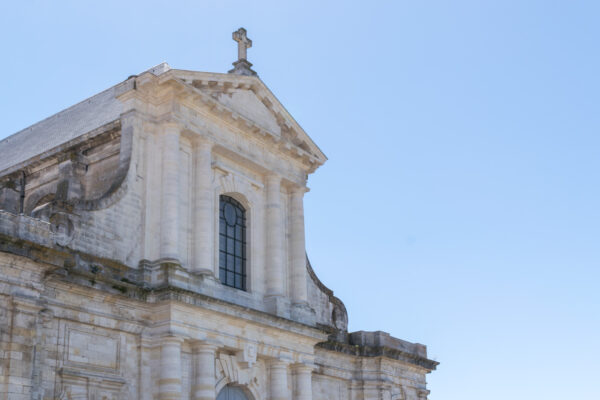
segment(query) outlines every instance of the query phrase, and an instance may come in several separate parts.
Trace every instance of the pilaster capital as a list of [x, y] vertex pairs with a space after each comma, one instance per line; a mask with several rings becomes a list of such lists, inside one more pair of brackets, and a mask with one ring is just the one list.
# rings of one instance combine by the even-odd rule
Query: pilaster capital
[[212, 341], [196, 340], [192, 342], [192, 347], [195, 353], [211, 353], [213, 354], [216, 353], [216, 352], [220, 346], [220, 344]]
[[142, 115], [139, 110], [135, 109], [130, 109], [125, 111], [120, 115], [121, 123], [122, 126], [126, 125], [130, 125], [137, 122], [141, 121], [142, 117]]
[[202, 136], [196, 136], [194, 139], [194, 143], [195, 147], [198, 151], [205, 152], [211, 152], [214, 146], [214, 142], [209, 139], [208, 137]]
[[268, 186], [279, 185], [281, 185], [282, 177], [282, 176], [277, 173], [273, 172], [271, 172], [267, 174], [266, 173], [265, 180]]
[[291, 364], [289, 360], [283, 359], [272, 359], [274, 360], [270, 360], [268, 364], [270, 369], [287, 369], [290, 364]]
[[312, 373], [316, 368], [317, 367], [313, 364], [297, 363], [291, 365], [291, 368], [294, 372], [299, 373]]
[[166, 133], [173, 134], [179, 134], [181, 130], [180, 126], [177, 122], [173, 121], [165, 121], [160, 124], [160, 130], [161, 130]]
[[186, 340], [182, 337], [174, 335], [165, 335], [158, 338], [158, 342], [162, 345], [171, 344], [176, 345], [180, 345]]
[[289, 193], [295, 196], [303, 197], [305, 193], [309, 192], [310, 190], [311, 189], [307, 187], [302, 185], [294, 185], [289, 188]]

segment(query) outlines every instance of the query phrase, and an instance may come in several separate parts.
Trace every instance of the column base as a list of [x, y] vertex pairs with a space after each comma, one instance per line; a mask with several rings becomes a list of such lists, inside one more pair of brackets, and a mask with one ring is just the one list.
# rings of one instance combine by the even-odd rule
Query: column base
[[144, 286], [149, 288], [167, 286], [176, 284], [177, 281], [185, 280], [188, 273], [182, 266], [179, 260], [172, 258], [163, 258], [153, 261], [141, 260], [139, 264], [142, 271]]
[[214, 275], [214, 271], [212, 269], [208, 268], [199, 268], [191, 271], [190, 270], [190, 274], [203, 277], [204, 278], [211, 278], [216, 279]]
[[289, 302], [282, 296], [267, 296], [264, 301], [265, 303], [265, 307], [267, 312], [271, 313], [283, 318], [290, 318], [290, 309]]
[[302, 323], [308, 325], [315, 325], [316, 321], [316, 314], [314, 310], [305, 302], [301, 303], [293, 303], [291, 307], [290, 313], [291, 319]]

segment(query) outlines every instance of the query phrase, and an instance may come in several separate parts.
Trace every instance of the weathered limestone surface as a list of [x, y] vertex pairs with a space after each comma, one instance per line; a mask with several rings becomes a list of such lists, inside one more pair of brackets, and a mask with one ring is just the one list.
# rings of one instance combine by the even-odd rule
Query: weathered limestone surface
[[[426, 399], [426, 375], [438, 365], [427, 358], [425, 346], [401, 341], [383, 332], [347, 332], [347, 314], [343, 303], [319, 281], [305, 255], [303, 200], [308, 176], [327, 160], [325, 156], [261, 81], [238, 65], [237, 73], [221, 74], [176, 70], [163, 63], [0, 142], [0, 399], [181, 399], [214, 400], [223, 389], [234, 384], [247, 399], [347, 399]], [[231, 196], [246, 209], [246, 291], [223, 285], [219, 277], [219, 196]]]

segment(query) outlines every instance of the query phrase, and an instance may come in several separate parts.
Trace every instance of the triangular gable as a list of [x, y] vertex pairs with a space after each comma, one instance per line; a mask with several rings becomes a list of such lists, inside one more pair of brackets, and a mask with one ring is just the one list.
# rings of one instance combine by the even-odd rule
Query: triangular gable
[[281, 128], [276, 118], [273, 114], [258, 98], [255, 93], [248, 89], [231, 88], [226, 91], [212, 89], [208, 87], [199, 90], [210, 95], [222, 104], [238, 113], [244, 117], [252, 121], [257, 125], [269, 131], [277, 136], [281, 136]]
[[229, 74], [211, 73], [173, 69], [161, 75], [159, 79], [163, 81], [171, 78], [175, 78], [192, 87], [204, 94], [208, 95], [224, 107], [240, 115], [269, 132], [274, 136], [286, 139], [289, 143], [310, 154], [318, 160], [320, 165], [328, 159], [319, 148], [287, 111], [279, 101], [267, 87], [258, 77]]

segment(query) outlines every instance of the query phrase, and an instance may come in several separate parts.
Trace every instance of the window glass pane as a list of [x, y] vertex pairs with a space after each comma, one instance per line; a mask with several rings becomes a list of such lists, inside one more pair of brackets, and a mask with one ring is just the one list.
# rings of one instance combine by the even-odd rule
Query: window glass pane
[[219, 278], [224, 285], [231, 286], [240, 289], [245, 290], [246, 286], [245, 277], [246, 237], [245, 226], [246, 220], [244, 207], [236, 200], [228, 196], [220, 195], [219, 214]]
[[229, 203], [226, 203], [224, 207], [223, 213], [225, 221], [226, 221], [227, 225], [232, 226], [234, 226], [236, 222], [237, 216], [237, 210], [235, 206]]

